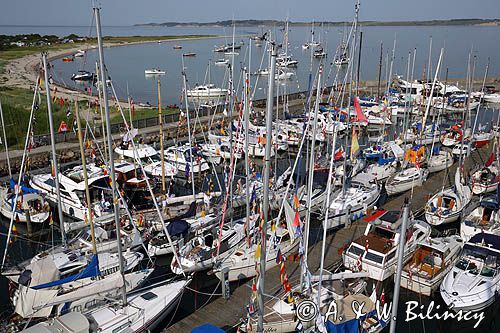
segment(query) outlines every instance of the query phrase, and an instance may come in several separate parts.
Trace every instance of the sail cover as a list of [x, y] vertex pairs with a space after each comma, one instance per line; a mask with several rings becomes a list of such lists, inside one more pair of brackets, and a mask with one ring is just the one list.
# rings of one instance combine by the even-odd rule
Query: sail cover
[[61, 285], [67, 283], [75, 281], [80, 279], [99, 276], [100, 274], [98, 256], [94, 255], [90, 262], [81, 272], [67, 277], [62, 279], [42, 284], [30, 287], [35, 290], [48, 288]]

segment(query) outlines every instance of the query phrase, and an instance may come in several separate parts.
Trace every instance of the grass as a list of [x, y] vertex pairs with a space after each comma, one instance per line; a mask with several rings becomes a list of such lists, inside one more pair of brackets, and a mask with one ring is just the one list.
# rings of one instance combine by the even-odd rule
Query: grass
[[[23, 147], [27, 131], [33, 97], [33, 92], [27, 89], [7, 87], [0, 87], [0, 98], [4, 115], [7, 139], [9, 146], [14, 147]], [[32, 132], [36, 135], [49, 133], [49, 127], [46, 97], [44, 94], [40, 94], [40, 102], [38, 110], [35, 111], [35, 120]], [[54, 123], [56, 131], [61, 121], [65, 121], [71, 129], [74, 115], [73, 112], [69, 118], [65, 115], [68, 108], [67, 102], [62, 108], [58, 102], [52, 104]], [[71, 110], [74, 110], [74, 105], [71, 105]], [[85, 102], [82, 102], [81, 106], [85, 105]], [[36, 100], [38, 104], [38, 95]]]

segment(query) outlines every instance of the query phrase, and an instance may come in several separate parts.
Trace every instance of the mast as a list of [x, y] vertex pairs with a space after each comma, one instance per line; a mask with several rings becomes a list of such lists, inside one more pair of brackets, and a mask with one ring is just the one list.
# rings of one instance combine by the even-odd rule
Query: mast
[[383, 43], [381, 40], [380, 48], [379, 67], [378, 72], [378, 76], [377, 95], [377, 102], [379, 102], [380, 97], [381, 79], [382, 64], [383, 52]]
[[164, 154], [163, 131], [163, 120], [161, 104], [161, 83], [159, 77], [157, 81], [158, 99], [158, 106], [159, 128], [159, 135], [160, 147], [161, 167], [161, 171], [162, 189], [162, 193], [164, 196], [166, 192], [165, 171], [165, 161]]
[[[196, 195], [195, 188], [194, 167], [193, 163], [192, 148], [192, 141], [190, 123], [190, 119], [188, 102], [187, 91], [187, 80], [184, 65], [183, 67], [182, 73], [183, 79], [183, 81], [185, 96], [187, 123], [188, 131], [189, 149], [190, 149], [189, 153], [191, 170], [190, 171], [192, 192], [193, 196], [193, 200], [196, 200], [195, 195]], [[201, 173], [201, 168], [200, 171]]]
[[98, 44], [99, 57], [101, 82], [103, 82], [102, 90], [106, 123], [106, 128], [108, 133], [107, 137], [107, 141], [109, 149], [109, 164], [111, 177], [115, 224], [116, 228], [119, 265], [120, 272], [123, 280], [122, 293], [121, 292], [123, 306], [127, 304], [126, 289], [126, 283], [124, 275], [124, 261], [122, 252], [120, 224], [119, 217], [119, 200], [116, 198], [117, 192], [113, 152], [113, 144], [111, 134], [110, 114], [107, 91], [105, 81], [106, 83], [106, 78], [104, 60], [103, 45], [101, 32], [100, 11], [99, 7], [94, 7]]
[[249, 121], [249, 103], [248, 99], [249, 83], [249, 74], [246, 68], [243, 69], [244, 81], [244, 111], [245, 133], [245, 178], [246, 212], [246, 225], [248, 233], [250, 229], [250, 179], [249, 181], [250, 168], [249, 164], [250, 164], [248, 153]]
[[393, 297], [392, 312], [392, 320], [390, 326], [390, 333], [396, 333], [396, 324], [400, 291], [401, 286], [400, 285], [402, 272], [403, 268], [404, 250], [406, 239], [406, 233], [410, 211], [410, 206], [407, 198], [405, 198], [405, 202], [403, 208], [403, 214], [401, 228], [400, 236], [397, 254], [398, 256], [396, 275]]
[[[301, 266], [301, 273], [300, 277], [301, 285], [301, 291], [303, 291], [303, 280], [307, 273], [308, 246], [311, 217], [311, 206], [313, 185], [314, 171], [315, 144], [317, 131], [317, 127], [320, 97], [321, 87], [322, 69], [323, 71], [322, 65], [320, 65], [318, 77], [317, 88], [317, 94], [315, 104], [313, 125], [312, 134], [312, 138], [310, 150], [309, 164], [308, 167], [309, 169], [307, 189], [307, 207], [305, 224], [304, 241], [304, 250], [303, 263]], [[332, 156], [334, 156], [336, 152], [332, 151]], [[309, 112], [309, 120], [311, 116]]]
[[96, 72], [98, 96], [100, 112], [101, 119], [102, 133], [103, 143], [104, 159], [108, 158], [107, 150], [106, 137], [106, 132], [105, 128], [104, 113], [102, 104], [102, 92], [101, 88], [105, 87], [102, 83], [98, 74], [99, 72], [98, 62], [96, 60]]
[[3, 115], [3, 111], [1, 101], [0, 102], [0, 119], [2, 123], [3, 138], [4, 142], [6, 155], [8, 168], [9, 175], [9, 179], [12, 179], [12, 174], [10, 160], [8, 146], [5, 128], [5, 124]]
[[44, 77], [46, 93], [49, 123], [50, 134], [51, 140], [51, 150], [53, 166], [55, 173], [54, 179], [56, 187], [57, 202], [58, 216], [59, 219], [61, 236], [63, 245], [66, 246], [67, 244], [64, 226], [63, 213], [62, 208], [62, 204], [60, 194], [60, 186], [58, 176], [58, 164], [56, 151], [55, 144], [56, 144], [55, 137], [55, 131], [53, 122], [52, 107], [52, 101], [50, 96], [50, 92], [47, 63], [46, 53], [42, 53], [42, 58], [44, 70]]
[[264, 301], [263, 299], [265, 290], [266, 254], [266, 236], [269, 217], [269, 192], [270, 164], [270, 160], [272, 144], [272, 128], [273, 106], [273, 93], [277, 51], [277, 47], [275, 43], [271, 41], [271, 62], [268, 81], [268, 91], [266, 117], [266, 139], [263, 181], [263, 211], [264, 219], [262, 229], [263, 233], [263, 237], [261, 237], [261, 246], [262, 252], [260, 260], [258, 291], [260, 296], [258, 299], [259, 307], [260, 311], [259, 312], [257, 332], [264, 332]]
[[88, 183], [88, 177], [86, 163], [86, 159], [84, 150], [83, 145], [83, 141], [80, 121], [79, 110], [77, 101], [75, 101], [75, 112], [77, 124], [80, 153], [82, 161], [83, 173], [85, 185], [86, 198], [87, 208], [87, 213], [88, 221], [90, 225], [91, 238], [92, 246], [92, 252], [97, 255], [97, 251], [95, 237], [95, 233], [93, 221], [92, 211], [90, 197], [90, 193]]

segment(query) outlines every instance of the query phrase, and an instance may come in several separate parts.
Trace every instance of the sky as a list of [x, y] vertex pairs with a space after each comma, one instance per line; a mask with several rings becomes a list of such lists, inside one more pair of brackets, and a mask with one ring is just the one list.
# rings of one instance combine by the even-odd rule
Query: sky
[[[100, 0], [103, 25], [111, 25], [124, 26], [142, 23], [157, 22], [209, 22], [232, 19], [284, 19], [288, 16], [291, 21], [350, 21], [353, 17], [355, 0], [189, 0], [185, 1], [173, 0]], [[464, 18], [500, 18], [500, 0], [361, 0], [360, 20], [395, 21]], [[92, 13], [92, 0], [2, 0], [0, 15], [0, 25], [48, 25], [85, 26], [90, 25]]]

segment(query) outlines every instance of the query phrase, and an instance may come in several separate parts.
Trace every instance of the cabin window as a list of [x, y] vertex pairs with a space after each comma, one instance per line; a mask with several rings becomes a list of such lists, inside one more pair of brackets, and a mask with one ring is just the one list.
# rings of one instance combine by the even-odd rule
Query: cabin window
[[382, 264], [383, 260], [383, 256], [381, 256], [377, 254], [371, 252], [367, 252], [365, 256], [365, 259], [368, 260], [381, 264]]
[[141, 294], [141, 298], [142, 298], [148, 301], [152, 300], [158, 297], [155, 293], [151, 292], [148, 292], [146, 293], [142, 295]]
[[357, 256], [363, 255], [365, 251], [363, 250], [365, 249], [362, 249], [354, 245], [350, 245], [352, 246], [350, 247], [348, 252], [352, 253]]
[[457, 268], [461, 270], [466, 270], [468, 266], [469, 262], [466, 260], [462, 259], [456, 263], [455, 266]]
[[394, 258], [396, 254], [397, 251], [395, 250], [391, 252], [386, 256], [386, 262], [388, 262]]

